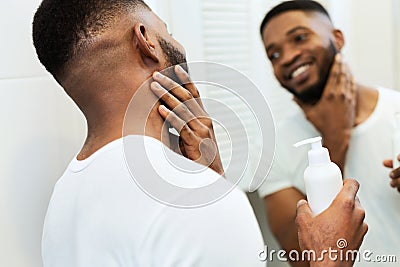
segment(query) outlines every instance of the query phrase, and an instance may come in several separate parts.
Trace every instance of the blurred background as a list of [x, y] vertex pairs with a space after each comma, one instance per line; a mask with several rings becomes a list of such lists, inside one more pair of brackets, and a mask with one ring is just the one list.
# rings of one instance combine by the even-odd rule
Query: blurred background
[[[36, 57], [31, 38], [31, 27], [32, 17], [41, 0], [31, 0], [17, 1], [3, 0], [0, 4], [0, 33], [2, 37], [0, 44], [0, 148], [0, 266], [15, 267], [41, 267], [41, 236], [44, 217], [54, 184], [61, 175], [70, 161], [79, 150], [86, 136], [86, 125], [83, 116], [63, 90], [42, 67]], [[228, 65], [246, 74], [260, 89], [268, 101], [276, 123], [296, 109], [289, 95], [278, 85], [273, 76], [259, 36], [259, 24], [269, 8], [281, 1], [269, 0], [149, 0], [146, 1], [167, 24], [174, 37], [185, 46], [189, 61], [211, 61]], [[349, 64], [358, 81], [371, 85], [377, 85], [400, 90], [400, 4], [399, 0], [325, 0], [320, 2], [328, 9], [336, 26], [343, 31], [346, 38], [344, 57]], [[260, 203], [255, 194], [250, 194], [263, 229], [265, 229], [265, 220]], [[268, 231], [262, 230], [269, 247], [273, 247], [273, 241]], [[224, 98], [205, 91], [201, 95]], [[268, 266], [285, 266], [279, 263], [272, 263]]]

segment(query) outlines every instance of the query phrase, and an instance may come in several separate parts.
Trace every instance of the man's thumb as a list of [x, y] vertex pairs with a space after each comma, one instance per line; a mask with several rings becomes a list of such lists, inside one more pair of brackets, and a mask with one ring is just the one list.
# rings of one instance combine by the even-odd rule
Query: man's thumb
[[298, 200], [297, 207], [297, 218], [300, 214], [303, 217], [312, 217], [313, 214], [311, 210], [307, 201], [303, 199], [299, 201]]

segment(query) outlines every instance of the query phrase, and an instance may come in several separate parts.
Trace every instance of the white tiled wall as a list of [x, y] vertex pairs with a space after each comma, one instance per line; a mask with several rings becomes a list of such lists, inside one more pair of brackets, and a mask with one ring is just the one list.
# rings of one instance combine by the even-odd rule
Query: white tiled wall
[[36, 58], [31, 39], [31, 23], [34, 12], [40, 1], [36, 0], [26, 0], [22, 1], [1, 1], [0, 6], [0, 32], [1, 36], [0, 49], [0, 179], [0, 266], [15, 267], [42, 267], [40, 246], [43, 221], [47, 206], [54, 184], [63, 172], [70, 160], [79, 149], [85, 137], [85, 123], [82, 115], [62, 89], [43, 68]]

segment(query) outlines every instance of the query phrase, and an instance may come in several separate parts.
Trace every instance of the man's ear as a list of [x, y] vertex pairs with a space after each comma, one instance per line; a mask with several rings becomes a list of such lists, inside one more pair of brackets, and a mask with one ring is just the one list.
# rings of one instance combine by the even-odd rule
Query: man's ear
[[333, 35], [335, 40], [335, 44], [338, 50], [341, 51], [344, 46], [345, 42], [343, 33], [338, 29], [334, 29], [333, 31]]
[[140, 23], [136, 23], [134, 27], [135, 43], [136, 47], [138, 48], [141, 53], [143, 57], [152, 59], [154, 62], [158, 63], [159, 61], [157, 54], [154, 43], [150, 40], [147, 31], [146, 27], [142, 24]]

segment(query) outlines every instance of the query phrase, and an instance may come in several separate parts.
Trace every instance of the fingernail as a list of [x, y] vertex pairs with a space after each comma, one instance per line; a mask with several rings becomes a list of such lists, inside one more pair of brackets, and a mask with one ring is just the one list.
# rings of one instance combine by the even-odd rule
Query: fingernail
[[303, 205], [308, 203], [307, 202], [307, 201], [303, 199], [299, 201], [298, 200], [297, 207], [298, 208]]
[[158, 72], [154, 72], [153, 77], [154, 78], [159, 78], [159, 79], [163, 78], [163, 75], [162, 74]]
[[336, 56], [336, 60], [339, 61], [343, 60], [342, 59], [342, 56], [339, 52]]
[[156, 89], [163, 89], [159, 83], [157, 82], [152, 82], [151, 84], [151, 88]]
[[164, 105], [160, 105], [160, 109], [164, 112], [168, 112], [168, 110]]
[[176, 70], [183, 73], [184, 72], [186, 72], [184, 70], [180, 65], [176, 65]]
[[391, 177], [389, 178], [393, 178], [391, 179], [395, 178], [395, 176], [393, 172], [391, 172], [389, 176]]

